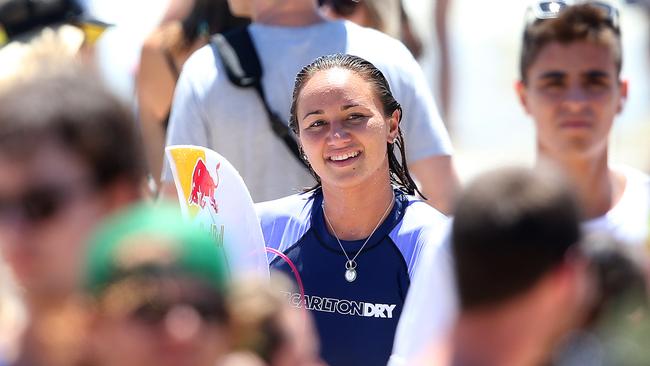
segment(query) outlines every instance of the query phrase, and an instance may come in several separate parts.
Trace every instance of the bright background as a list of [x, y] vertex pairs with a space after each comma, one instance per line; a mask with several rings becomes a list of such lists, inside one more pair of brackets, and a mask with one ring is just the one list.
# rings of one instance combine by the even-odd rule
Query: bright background
[[[517, 78], [519, 45], [527, 0], [482, 1], [478, 0], [450, 0], [452, 4], [449, 16], [452, 71], [453, 102], [448, 121], [456, 150], [455, 159], [462, 180], [466, 181], [480, 171], [507, 164], [531, 164], [534, 157], [534, 132], [531, 122], [518, 104], [513, 87]], [[629, 97], [623, 113], [619, 116], [611, 135], [611, 161], [616, 164], [626, 164], [647, 171], [650, 167], [650, 88], [648, 22], [646, 16], [637, 6], [620, 4], [624, 49], [623, 76], [630, 81]], [[159, 20], [168, 0], [87, 0], [95, 14], [117, 26], [107, 32], [98, 45], [98, 61], [107, 81], [126, 101], [133, 101], [132, 77], [136, 67], [140, 45], [147, 34]], [[407, 8], [420, 35], [426, 40], [427, 50], [421, 62], [433, 86], [436, 68], [434, 32], [432, 24], [434, 0], [404, 0]]]

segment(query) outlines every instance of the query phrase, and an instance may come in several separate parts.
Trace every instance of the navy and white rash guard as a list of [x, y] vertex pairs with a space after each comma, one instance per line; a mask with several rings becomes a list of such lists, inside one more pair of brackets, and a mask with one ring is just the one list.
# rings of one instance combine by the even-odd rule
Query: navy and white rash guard
[[[283, 252], [295, 264], [304, 285], [305, 301], [301, 302], [299, 293], [286, 293], [287, 299], [295, 307], [305, 307], [312, 312], [320, 338], [322, 358], [332, 366], [385, 366], [391, 351], [395, 331], [411, 279], [420, 263], [420, 254], [425, 245], [441, 246], [442, 235], [447, 218], [428, 204], [395, 190], [395, 204], [385, 220], [377, 229], [356, 259], [357, 280], [349, 282], [344, 278], [346, 258], [334, 236], [327, 230], [321, 205], [323, 198], [322, 191], [318, 190], [312, 193], [300, 194], [258, 204], [256, 208], [267, 246]], [[287, 273], [291, 278], [295, 278], [288, 264], [281, 257], [271, 256], [270, 268]], [[353, 258], [366, 240], [341, 241], [349, 257]]]

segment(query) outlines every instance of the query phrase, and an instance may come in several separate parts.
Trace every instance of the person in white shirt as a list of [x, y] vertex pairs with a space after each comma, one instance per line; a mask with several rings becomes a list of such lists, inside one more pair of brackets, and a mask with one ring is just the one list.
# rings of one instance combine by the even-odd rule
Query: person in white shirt
[[[439, 116], [429, 87], [418, 64], [403, 44], [375, 30], [358, 26], [348, 21], [330, 21], [321, 16], [315, 0], [230, 0], [230, 7], [234, 15], [250, 15], [253, 22], [248, 29], [264, 72], [261, 83], [270, 108], [284, 121], [289, 121], [289, 110], [295, 76], [301, 68], [321, 56], [339, 53], [356, 55], [373, 63], [385, 74], [396, 97], [408, 112], [404, 115], [403, 128], [408, 148], [406, 152], [411, 172], [419, 182], [423, 193], [428, 199], [428, 203], [445, 213], [450, 212], [458, 182], [451, 158], [452, 150], [450, 139]], [[207, 46], [198, 50], [185, 64], [176, 88], [167, 137], [167, 145], [190, 144], [209, 147], [227, 158], [242, 176], [255, 202], [275, 199], [295, 193], [314, 183], [307, 170], [291, 153], [283, 140], [273, 133], [262, 103], [254, 88], [238, 88], [229, 81], [220, 58]], [[170, 170], [168, 166], [163, 173], [163, 196], [175, 197]]]
[[617, 8], [601, 3], [590, 3], [570, 6], [558, 1], [554, 8], [544, 2], [530, 8], [528, 25], [525, 30], [520, 64], [521, 74], [516, 88], [521, 104], [534, 121], [536, 130], [537, 165], [550, 163], [564, 172], [573, 183], [583, 211], [583, 228], [587, 233], [602, 231], [627, 244], [636, 245], [643, 244], [647, 235], [650, 181], [647, 175], [630, 168], [613, 167], [608, 161], [609, 135], [616, 116], [623, 110], [628, 90], [628, 81], [621, 79], [622, 51]]

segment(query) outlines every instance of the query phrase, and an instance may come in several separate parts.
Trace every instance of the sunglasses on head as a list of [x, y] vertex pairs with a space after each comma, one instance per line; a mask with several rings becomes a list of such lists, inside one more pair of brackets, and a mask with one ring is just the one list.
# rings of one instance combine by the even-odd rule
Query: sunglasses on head
[[577, 1], [571, 2], [563, 0], [558, 0], [554, 1], [540, 1], [530, 6], [527, 11], [526, 20], [527, 18], [526, 25], [528, 26], [539, 21], [556, 18], [568, 7], [572, 5], [585, 4], [602, 10], [605, 14], [610, 26], [617, 32], [620, 32], [619, 23], [619, 12], [617, 8], [610, 4], [600, 1]]
[[19, 221], [31, 224], [36, 224], [47, 220], [55, 216], [72, 201], [90, 191], [90, 185], [86, 183], [80, 184], [50, 183], [52, 184], [39, 184], [25, 190], [23, 193], [13, 197], [4, 197], [0, 194], [0, 221]]

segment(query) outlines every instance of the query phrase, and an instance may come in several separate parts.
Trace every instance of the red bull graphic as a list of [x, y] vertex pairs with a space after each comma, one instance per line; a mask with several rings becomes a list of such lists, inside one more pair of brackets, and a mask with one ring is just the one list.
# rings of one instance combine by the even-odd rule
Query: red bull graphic
[[220, 167], [220, 163], [217, 163], [215, 171], [216, 180], [211, 176], [206, 165], [203, 160], [199, 157], [193, 170], [191, 184], [191, 190], [188, 201], [188, 205], [196, 205], [205, 208], [206, 199], [210, 204], [216, 213], [218, 209], [216, 201], [214, 197], [215, 191], [219, 184], [219, 177], [218, 170]]
[[264, 239], [251, 197], [240, 175], [228, 160], [214, 151], [204, 147], [187, 145], [166, 146], [166, 153], [173, 176], [183, 217], [198, 229], [211, 234], [216, 246], [222, 251], [228, 266], [228, 272], [234, 277], [242, 275], [258, 274], [265, 279], [269, 278], [268, 262], [264, 247]]

